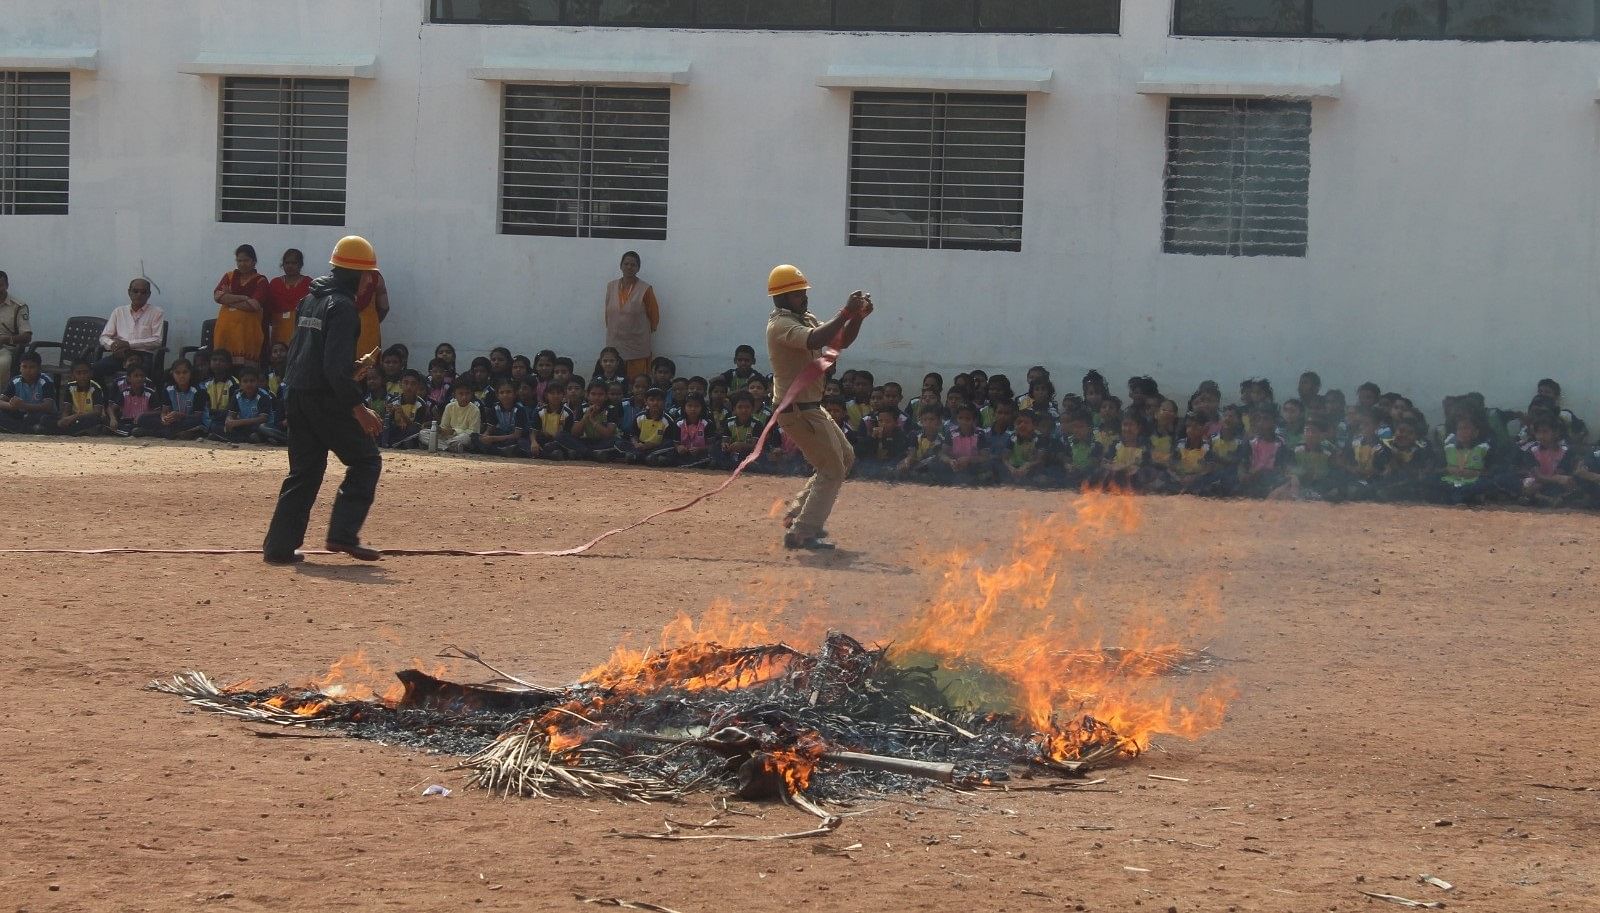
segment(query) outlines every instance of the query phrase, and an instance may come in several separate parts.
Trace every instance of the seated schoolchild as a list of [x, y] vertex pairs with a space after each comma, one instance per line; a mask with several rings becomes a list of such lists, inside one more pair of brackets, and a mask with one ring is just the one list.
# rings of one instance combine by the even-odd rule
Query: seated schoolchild
[[[196, 379], [192, 381], [205, 396], [204, 411], [208, 425], [202, 433], [222, 434], [227, 412], [228, 404], [237, 386], [237, 380], [233, 375], [234, 356], [226, 349], [216, 349], [209, 354], [209, 373], [203, 381]], [[257, 355], [251, 352], [248, 357], [253, 360]], [[169, 408], [172, 403], [164, 403]]]
[[[170, 381], [160, 395], [160, 418], [152, 429], [161, 436], [175, 440], [193, 440], [211, 434], [220, 435], [224, 430], [228, 402], [223, 402], [221, 419], [211, 414], [211, 401], [209, 392], [196, 387], [192, 381], [192, 367], [186, 359], [181, 358], [174, 362], [169, 371]], [[230, 401], [236, 390], [234, 378], [225, 375], [212, 383], [215, 389], [226, 389]]]
[[1119, 437], [1103, 455], [1102, 468], [1102, 478], [1109, 486], [1126, 491], [1142, 490], [1149, 464], [1149, 448], [1143, 434], [1143, 423], [1137, 414], [1130, 412], [1122, 417]]
[[1532, 426], [1533, 440], [1523, 447], [1520, 465], [1521, 484], [1520, 497], [1523, 503], [1553, 506], [1576, 502], [1582, 495], [1575, 472], [1577, 465], [1576, 457], [1569, 445], [1563, 438], [1564, 424], [1557, 415], [1540, 415]]
[[452, 388], [453, 400], [444, 407], [436, 430], [425, 430], [420, 437], [425, 449], [461, 453], [471, 446], [474, 437], [482, 425], [480, 405], [474, 395], [474, 385], [469, 379], [457, 379]]
[[731, 398], [732, 415], [723, 424], [718, 440], [718, 467], [726, 470], [731, 469], [752, 453], [764, 427], [754, 416], [754, 402], [748, 391], [742, 391]]
[[629, 434], [627, 456], [630, 462], [659, 465], [664, 461], [670, 461], [676, 450], [668, 439], [668, 428], [674, 424], [665, 414], [665, 391], [653, 386], [645, 394], [645, 413], [636, 417], [634, 425]]
[[0, 390], [0, 431], [15, 433], [42, 433], [53, 429], [57, 415], [56, 387], [50, 377], [41, 371], [41, 359], [36, 351], [26, 351], [17, 362], [18, 374], [6, 381], [4, 388]]
[[224, 422], [224, 436], [231, 442], [284, 443], [288, 438], [272, 424], [277, 407], [274, 398], [262, 387], [259, 371], [247, 365], [238, 370], [238, 388], [230, 399], [227, 416]]
[[448, 369], [448, 363], [443, 358], [435, 358], [429, 363], [426, 396], [435, 410], [441, 411], [452, 398], [452, 386], [455, 379]]
[[130, 365], [124, 378], [118, 386], [118, 391], [111, 406], [111, 420], [113, 424], [113, 433], [125, 437], [156, 433], [160, 423], [160, 399], [153, 388], [146, 383], [146, 371], [142, 364]]
[[565, 442], [573, 458], [607, 462], [624, 457], [624, 453], [620, 446], [621, 409], [610, 404], [608, 400], [608, 382], [597, 380], [589, 383], [586, 390], [586, 400], [582, 410], [573, 423]]
[[1320, 500], [1335, 492], [1336, 482], [1334, 466], [1335, 446], [1331, 440], [1331, 425], [1326, 418], [1319, 416], [1305, 420], [1301, 430], [1301, 442], [1293, 448], [1286, 481], [1272, 493], [1272, 497], [1292, 499]]
[[1426, 497], [1437, 475], [1435, 452], [1422, 438], [1428, 428], [1418, 415], [1411, 413], [1392, 420], [1392, 436], [1382, 442], [1382, 447], [1375, 459], [1375, 466], [1378, 474], [1377, 495], [1379, 499], [1391, 501], [1420, 500]]
[[993, 477], [992, 458], [987, 437], [977, 424], [978, 408], [969, 403], [964, 403], [957, 409], [955, 429], [948, 433], [946, 449], [950, 471], [956, 480], [968, 484], [981, 484], [991, 481]]
[[716, 443], [714, 428], [704, 414], [705, 400], [699, 393], [687, 393], [682, 403], [682, 416], [667, 427], [666, 434], [667, 446], [660, 448], [647, 457], [647, 463], [656, 466], [676, 466], [688, 468], [708, 466]]
[[1083, 406], [1065, 414], [1063, 423], [1064, 433], [1062, 437], [1059, 453], [1063, 483], [1068, 487], [1079, 489], [1098, 480], [1104, 455], [1100, 446], [1093, 436], [1091, 417]]
[[496, 402], [486, 411], [480, 413], [481, 423], [480, 430], [471, 443], [472, 452], [497, 456], [531, 456], [530, 438], [532, 422], [526, 408], [517, 398], [515, 384], [508, 377], [499, 381], [496, 392]]
[[61, 394], [61, 413], [54, 430], [58, 434], [73, 436], [83, 436], [107, 433], [109, 428], [106, 400], [103, 389], [93, 378], [93, 367], [88, 360], [80, 358], [72, 362], [70, 382], [65, 385]]
[[1017, 410], [1013, 429], [998, 450], [999, 476], [1003, 481], [1033, 486], [1047, 485], [1049, 481], [1046, 466], [1052, 452], [1049, 440], [1037, 431], [1038, 416], [1032, 410]]
[[1377, 495], [1378, 469], [1376, 463], [1378, 454], [1383, 448], [1383, 441], [1377, 432], [1383, 421], [1376, 407], [1364, 407], [1357, 405], [1352, 407], [1355, 422], [1350, 441], [1341, 450], [1335, 460], [1339, 483], [1339, 498], [1354, 500], [1369, 500]]
[[1496, 492], [1497, 486], [1491, 463], [1492, 449], [1484, 423], [1470, 409], [1457, 412], [1454, 433], [1445, 438], [1442, 448], [1442, 471], [1438, 481], [1437, 494], [1443, 503], [1477, 505]]
[[719, 375], [725, 382], [730, 391], [746, 390], [749, 382], [752, 378], [761, 376], [755, 367], [756, 354], [753, 346], [742, 344], [736, 347], [733, 359], [734, 366]]
[[532, 437], [529, 450], [533, 456], [551, 460], [565, 460], [571, 456], [569, 441], [571, 427], [575, 417], [566, 402], [566, 383], [553, 378], [544, 391], [544, 404], [535, 412]]
[[1212, 457], [1212, 447], [1208, 432], [1211, 423], [1203, 412], [1190, 412], [1184, 418], [1184, 434], [1175, 444], [1170, 465], [1170, 480], [1168, 490], [1174, 493], [1205, 495], [1221, 494], [1224, 490], [1223, 480]]
[[905, 455], [896, 470], [895, 476], [902, 479], [913, 478], [938, 482], [946, 481], [950, 477], [951, 467], [948, 451], [949, 438], [945, 431], [940, 408], [930, 404], [920, 409], [919, 418], [920, 432], [910, 441]]
[[[1277, 433], [1278, 419], [1275, 407], [1261, 403], [1251, 413], [1253, 433], [1239, 467], [1237, 490], [1246, 496], [1262, 498], [1269, 496], [1285, 482], [1287, 469], [1293, 463], [1293, 451]], [[1259, 390], [1260, 380], [1254, 382]]]
[[420, 373], [411, 368], [402, 372], [400, 393], [389, 398], [388, 407], [388, 422], [380, 442], [382, 446], [400, 449], [416, 448], [421, 446], [421, 434], [429, 425], [433, 412], [431, 403], [424, 394], [425, 380]]

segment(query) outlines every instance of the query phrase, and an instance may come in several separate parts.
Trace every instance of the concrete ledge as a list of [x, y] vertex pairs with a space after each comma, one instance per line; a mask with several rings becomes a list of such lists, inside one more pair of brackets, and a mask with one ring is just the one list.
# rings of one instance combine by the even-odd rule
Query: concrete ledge
[[1175, 68], [1156, 68], [1145, 71], [1137, 86], [1139, 94], [1173, 96], [1256, 98], [1315, 98], [1338, 99], [1342, 91], [1342, 75], [1337, 71], [1308, 71], [1210, 70]]
[[681, 60], [582, 60], [536, 57], [487, 56], [482, 65], [471, 70], [471, 76], [478, 80], [522, 83], [567, 84], [645, 85], [659, 86], [684, 85], [689, 82], [690, 62]]
[[98, 48], [0, 48], [0, 70], [27, 71], [79, 71], [92, 72], [98, 69]]
[[1016, 68], [926, 67], [906, 67], [830, 65], [824, 75], [818, 78], [817, 85], [828, 88], [855, 89], [903, 89], [949, 91], [1049, 93], [1054, 71], [1047, 67]]
[[200, 54], [191, 62], [179, 68], [179, 72], [207, 76], [244, 76], [371, 79], [376, 77], [376, 59], [374, 54], [321, 54], [317, 53], [287, 54], [204, 52]]

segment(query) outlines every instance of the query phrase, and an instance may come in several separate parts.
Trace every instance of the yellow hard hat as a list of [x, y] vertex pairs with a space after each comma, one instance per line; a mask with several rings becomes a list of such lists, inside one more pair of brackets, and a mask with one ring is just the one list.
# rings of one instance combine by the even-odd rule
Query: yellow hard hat
[[796, 266], [784, 264], [773, 268], [769, 274], [768, 289], [768, 296], [777, 296], [791, 292], [810, 289], [811, 285], [806, 278]]
[[378, 269], [376, 254], [371, 244], [365, 239], [359, 236], [346, 236], [336, 243], [329, 261], [331, 266], [360, 271], [373, 271]]

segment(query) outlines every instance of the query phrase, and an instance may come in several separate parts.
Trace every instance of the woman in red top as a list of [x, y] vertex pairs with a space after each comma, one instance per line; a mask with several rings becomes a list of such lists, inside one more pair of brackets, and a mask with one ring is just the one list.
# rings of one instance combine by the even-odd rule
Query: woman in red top
[[272, 279], [268, 287], [265, 318], [267, 334], [267, 347], [279, 343], [288, 345], [294, 333], [298, 306], [309, 292], [310, 278], [301, 274], [304, 264], [304, 255], [300, 250], [291, 248], [284, 252], [280, 265], [284, 272], [282, 276]]
[[214, 291], [214, 300], [220, 307], [213, 333], [213, 349], [225, 349], [233, 355], [235, 363], [257, 364], [263, 345], [263, 303], [267, 297], [269, 281], [256, 271], [257, 256], [253, 247], [247, 244], [238, 246], [235, 253], [236, 269], [222, 276]]

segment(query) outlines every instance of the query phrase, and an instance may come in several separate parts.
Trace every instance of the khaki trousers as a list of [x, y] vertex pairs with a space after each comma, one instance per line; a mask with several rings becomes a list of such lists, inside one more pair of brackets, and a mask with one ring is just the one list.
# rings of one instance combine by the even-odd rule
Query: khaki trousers
[[818, 408], [809, 408], [780, 413], [777, 418], [780, 427], [785, 435], [794, 440], [815, 471], [806, 484], [790, 503], [790, 511], [797, 515], [791, 531], [799, 537], [817, 536], [825, 526], [844, 481], [855, 461], [855, 455], [842, 431], [825, 410]]

